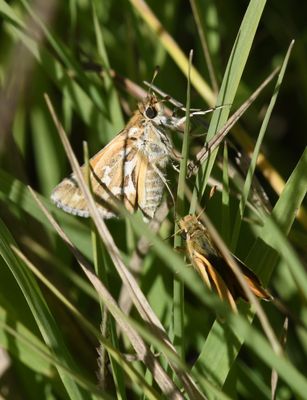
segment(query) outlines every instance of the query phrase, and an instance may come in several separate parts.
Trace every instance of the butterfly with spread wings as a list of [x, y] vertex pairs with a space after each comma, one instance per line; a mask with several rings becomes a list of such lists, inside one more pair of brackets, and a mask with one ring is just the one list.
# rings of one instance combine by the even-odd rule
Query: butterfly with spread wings
[[[91, 188], [101, 217], [107, 219], [117, 215], [116, 203], [121, 202], [129, 212], [133, 213], [139, 208], [142, 212], [145, 219], [152, 219], [162, 199], [164, 189], [167, 184], [165, 177], [166, 168], [171, 159], [176, 157], [172, 144], [165, 131], [166, 127], [174, 129], [176, 122], [175, 118], [166, 116], [163, 108], [162, 101], [158, 101], [154, 94], [147, 96], [145, 100], [138, 105], [138, 109], [121, 132], [99, 152], [91, 158], [89, 162]], [[74, 173], [61, 182], [52, 192], [51, 199], [58, 207], [69, 213], [88, 218], [89, 212], [86, 201], [78, 185]], [[83, 165], [82, 170], [85, 175], [86, 170]]]

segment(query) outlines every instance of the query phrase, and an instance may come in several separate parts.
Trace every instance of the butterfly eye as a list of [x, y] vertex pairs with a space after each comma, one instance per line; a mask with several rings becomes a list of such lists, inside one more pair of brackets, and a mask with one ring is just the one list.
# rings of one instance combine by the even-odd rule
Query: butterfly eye
[[151, 119], [155, 118], [157, 115], [157, 110], [153, 107], [149, 106], [151, 107], [148, 107], [145, 111], [146, 116]]
[[182, 232], [181, 230], [181, 236], [183, 240], [187, 240], [187, 233], [184, 229]]

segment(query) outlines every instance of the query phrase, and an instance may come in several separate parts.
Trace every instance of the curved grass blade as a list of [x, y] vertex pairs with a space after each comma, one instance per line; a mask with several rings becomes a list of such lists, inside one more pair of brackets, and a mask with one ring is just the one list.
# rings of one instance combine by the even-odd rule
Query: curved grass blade
[[[234, 330], [233, 332], [225, 327], [217, 320], [213, 326], [207, 338], [201, 354], [197, 362], [198, 363], [207, 365], [207, 372], [214, 377], [215, 382], [221, 386], [223, 385], [240, 349], [245, 337], [242, 332]], [[292, 225], [297, 209], [301, 204], [306, 194], [307, 188], [307, 179], [306, 175], [307, 165], [307, 150], [305, 150], [299, 162], [288, 180], [284, 190], [273, 210], [273, 216], [275, 220], [281, 228], [283, 232], [287, 233]], [[259, 237], [252, 248], [247, 259], [247, 264], [254, 269], [260, 276], [265, 284], [267, 284], [274, 267], [276, 260], [276, 250], [278, 253], [278, 248], [274, 249], [273, 234], [271, 226], [272, 221], [267, 217], [270, 222], [265, 224], [259, 233]], [[241, 307], [242, 312], [248, 316], [247, 307]], [[252, 351], [263, 351], [255, 346]], [[249, 345], [253, 347], [252, 340]], [[249, 319], [252, 319], [251, 314]]]
[[[189, 58], [189, 67], [187, 85], [186, 117], [183, 139], [179, 174], [177, 190], [176, 207], [176, 218], [181, 217], [185, 214], [185, 192], [184, 192], [186, 183], [187, 165], [189, 154], [190, 107], [190, 72], [192, 65], [193, 50], [192, 52], [191, 50]], [[184, 351], [184, 289], [183, 282], [174, 275], [173, 288], [173, 317], [172, 334], [174, 338], [173, 341], [177, 351], [184, 360], [185, 349]], [[182, 240], [179, 234], [175, 234], [178, 230], [177, 222], [174, 224], [175, 230], [174, 247], [182, 247]]]
[[[85, 327], [92, 335], [99, 340], [102, 345], [106, 348], [109, 354], [117, 363], [127, 374], [133, 381], [138, 383], [144, 392], [149, 398], [154, 399], [158, 399], [158, 395], [152, 387], [148, 386], [143, 378], [119, 352], [117, 348], [113, 347], [111, 343], [104, 337], [100, 333], [80, 312], [59, 290], [52, 285], [24, 255], [22, 252], [15, 247], [13, 247], [13, 250], [18, 256], [37, 277], [46, 286], [59, 300]], [[123, 398], [121, 395], [119, 398]]]
[[[265, 0], [258, 1], [252, 0], [249, 4], [243, 19], [227, 65], [219, 94], [217, 100], [217, 105], [232, 104], [245, 67], [246, 63], [255, 35], [265, 4]], [[196, 207], [196, 202], [201, 200], [217, 154], [217, 149], [210, 154], [210, 156], [208, 160], [201, 168], [198, 174], [191, 204], [190, 212], [194, 212]], [[227, 121], [229, 114], [229, 107], [223, 107], [215, 110], [212, 116], [207, 136], [205, 141], [209, 142]]]
[[[137, 309], [144, 320], [159, 328], [158, 332], [161, 334], [161, 338], [175, 351], [160, 321], [153, 311], [144, 295], [138, 286], [136, 281], [126, 267], [115, 243], [106, 226], [105, 222], [101, 219], [93, 199], [87, 186], [75, 156], [72, 151], [71, 147], [64, 130], [57, 118], [49, 99], [46, 95], [46, 100], [50, 111], [64, 146], [66, 152], [79, 185], [82, 192], [87, 201], [90, 214], [99, 234], [106, 246], [113, 262], [121, 278], [126, 285]], [[182, 381], [187, 391], [197, 398], [203, 398], [196, 385], [188, 374], [184, 371], [178, 370], [174, 365], [174, 369]], [[123, 214], [132, 219], [137, 220], [136, 216], [130, 216], [128, 212], [123, 209]], [[158, 370], [162, 376], [163, 372], [157, 364], [157, 370], [150, 370], [156, 374]], [[138, 227], [145, 226], [144, 223], [137, 222]], [[159, 383], [166, 383], [169, 377], [167, 377]], [[142, 233], [149, 231], [147, 226]], [[171, 386], [171, 381], [167, 383]]]
[[[0, 253], [13, 274], [19, 285], [35, 319], [39, 329], [46, 343], [59, 361], [63, 365], [69, 369], [76, 371], [76, 366], [71, 357], [67, 349], [57, 325], [54, 320], [38, 286], [33, 278], [11, 250], [11, 245], [16, 246], [15, 242], [10, 233], [2, 221], [0, 219]], [[61, 367], [56, 367], [69, 396], [73, 399], [85, 399], [90, 397], [76, 383]]]
[[272, 97], [261, 126], [260, 130], [253, 153], [250, 165], [247, 174], [243, 189], [242, 194], [234, 224], [232, 236], [231, 247], [232, 251], [234, 251], [236, 247], [245, 208], [250, 190], [252, 184], [253, 176], [255, 171], [258, 155], [259, 157], [260, 148], [272, 113], [276, 102], [280, 87], [282, 83], [288, 62], [294, 43], [294, 41], [292, 41], [289, 47], [280, 70], [279, 74]]

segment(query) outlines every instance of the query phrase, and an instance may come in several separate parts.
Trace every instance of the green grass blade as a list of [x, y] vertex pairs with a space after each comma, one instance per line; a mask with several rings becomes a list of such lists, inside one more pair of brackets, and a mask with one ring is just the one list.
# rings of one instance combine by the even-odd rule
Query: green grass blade
[[[51, 229], [49, 224], [46, 221], [42, 212], [37, 207], [37, 206], [29, 192], [28, 188], [20, 181], [4, 171], [0, 169], [0, 198], [10, 202], [29, 214], [35, 219], [40, 222], [49, 230]], [[79, 220], [62, 212], [53, 205], [51, 205], [51, 201], [41, 198], [42, 201], [48, 209], [53, 211], [56, 216], [59, 217], [68, 234], [74, 243], [78, 243], [79, 249], [89, 258], [91, 258], [90, 241], [89, 242], [88, 228]]]
[[[146, 382], [123, 357], [119, 352], [117, 348], [112, 345], [105, 337], [101, 336], [100, 332], [94, 327], [64, 295], [48, 281], [26, 257], [17, 249], [13, 247], [14, 251], [18, 256], [44, 285], [48, 288], [69, 311], [85, 326], [87, 330], [99, 340], [101, 344], [108, 352], [110, 356], [111, 362], [116, 362], [116, 368], [121, 367], [131, 377], [137, 380], [139, 385], [143, 388], [144, 392], [151, 398], [157, 399], [156, 392], [146, 385]], [[125, 398], [125, 396], [123, 388], [119, 388], [119, 394], [118, 398]], [[116, 380], [115, 384], [123, 385], [123, 382]], [[116, 332], [114, 327], [111, 331], [112, 336]], [[121, 369], [119, 373], [123, 373]], [[113, 338], [110, 339], [114, 342]], [[118, 371], [115, 372], [119, 375]], [[116, 377], [114, 377], [115, 381]]]
[[[0, 252], [7, 265], [15, 277], [25, 297], [38, 326], [43, 337], [50, 349], [63, 365], [74, 371], [76, 367], [65, 345], [59, 330], [42, 295], [38, 286], [33, 278], [24, 267], [22, 263], [14, 255], [10, 247], [12, 245], [16, 245], [8, 230], [0, 219]], [[72, 399], [85, 399], [89, 397], [61, 368], [58, 368], [58, 372], [67, 391]]]
[[105, 69], [105, 77], [104, 81], [105, 85], [105, 89], [107, 93], [107, 99], [108, 107], [110, 111], [110, 115], [109, 117], [112, 122], [112, 126], [115, 132], [119, 132], [122, 128], [124, 124], [123, 118], [119, 101], [118, 97], [114, 83], [109, 74], [110, 66], [106, 48], [105, 46], [103, 33], [102, 28], [99, 22], [96, 10], [94, 3], [93, 4], [93, 19], [95, 31], [97, 46], [98, 54], [103, 66]]
[[[278, 225], [280, 230], [286, 235], [288, 234], [294, 221], [298, 209], [301, 205], [303, 200], [306, 195], [307, 187], [307, 178], [306, 174], [307, 162], [307, 149], [305, 149], [297, 165], [288, 180], [283, 191], [274, 208], [272, 214], [273, 219]], [[255, 271], [259, 274], [265, 284], [267, 284], [275, 266], [277, 258], [276, 251], [279, 249], [274, 249], [274, 238], [272, 237], [271, 224], [263, 226], [259, 233], [259, 236], [255, 242], [248, 255], [247, 260], [248, 265], [251, 265]]]
[[[174, 60], [183, 73], [186, 75], [189, 67], [188, 59], [180, 48], [177, 44], [164, 28], [160, 22], [153, 13], [152, 11], [145, 2], [138, 0], [129, 0], [144, 20], [151, 30], [156, 34], [158, 39], [166, 50]], [[215, 97], [212, 91], [209, 86], [204, 80], [195, 67], [191, 67], [191, 83], [207, 102], [210, 106], [214, 106], [215, 102]]]
[[[86, 124], [90, 127], [93, 132], [97, 132], [97, 128], [102, 120], [102, 115], [106, 119], [108, 119], [108, 111], [104, 103], [101, 98], [101, 94], [95, 91], [92, 97], [89, 95], [89, 91], [86, 92], [81, 85], [80, 85], [68, 75], [66, 70], [58, 60], [49, 52], [43, 47], [39, 47], [36, 42], [24, 33], [22, 21], [12, 9], [8, 9], [3, 0], [0, 0], [0, 11], [5, 19], [14, 22], [7, 25], [7, 29], [15, 41], [20, 40], [32, 54], [33, 56], [46, 72], [52, 81], [57, 85], [60, 90], [67, 89], [62, 92], [69, 95], [69, 99], [74, 109], [80, 116]], [[88, 86], [89, 84], [87, 79], [83, 86]]]
[[[240, 336], [238, 332], [232, 332], [216, 320], [209, 334], [197, 363], [205, 363], [208, 367], [208, 372], [215, 380], [219, 385], [223, 385], [244, 340], [244, 336]], [[273, 211], [273, 216], [281, 228], [283, 232], [288, 232], [294, 220], [296, 211], [301, 204], [307, 191], [306, 171], [307, 167], [307, 150], [305, 150], [297, 166], [288, 180], [284, 190]], [[252, 266], [255, 271], [257, 266], [262, 280], [267, 283], [276, 261], [276, 251], [269, 246], [273, 246], [272, 232], [267, 223], [259, 233], [259, 237], [252, 248], [247, 259], [247, 265]], [[295, 193], [295, 198], [292, 194]]]
[[[230, 105], [233, 103], [238, 86], [243, 73], [261, 16], [266, 2], [264, 0], [258, 1], [250, 1], [243, 19], [227, 65], [226, 69], [217, 101], [217, 105]], [[193, 192], [193, 197], [191, 206], [191, 210], [195, 210], [197, 200], [201, 200], [217, 154], [217, 150], [214, 150], [206, 163], [202, 165], [197, 177], [196, 188]], [[226, 122], [228, 118], [230, 109], [229, 107], [224, 107], [215, 110], [212, 117], [206, 139], [207, 143], [215, 134]]]
[[204, 57], [206, 61], [206, 65], [208, 69], [210, 79], [213, 92], [217, 97], [218, 91], [218, 86], [216, 74], [213, 65], [208, 45], [205, 33], [205, 29], [203, 20], [203, 16], [201, 14], [201, 8], [198, 0], [190, 0], [190, 2], [198, 32], [198, 35], [200, 39], [201, 44]]
[[239, 206], [235, 220], [233, 229], [231, 247], [232, 251], [234, 251], [236, 247], [240, 231], [241, 224], [244, 214], [244, 212], [248, 197], [252, 183], [253, 177], [256, 167], [257, 160], [266, 130], [272, 113], [276, 102], [280, 87], [282, 83], [288, 63], [289, 59], [294, 43], [293, 41], [289, 47], [282, 65], [273, 93], [271, 100], [264, 118], [261, 127], [256, 143], [255, 147], [245, 181]]
[[231, 327], [233, 331], [240, 332], [240, 336], [242, 335], [245, 339], [245, 344], [263, 360], [267, 365], [276, 370], [280, 378], [286, 382], [294, 393], [304, 398], [307, 388], [307, 378], [299, 370], [294, 367], [285, 355], [277, 355], [272, 349], [268, 343], [261, 334], [250, 325], [246, 319], [240, 316], [233, 316], [231, 323]]
[[[37, 327], [24, 298], [14, 278], [1, 257], [0, 259], [0, 321], [15, 330], [17, 335], [21, 335], [34, 344], [34, 347], [43, 350], [43, 352], [48, 353], [47, 346], [41, 341]], [[0, 346], [10, 352], [13, 358], [18, 358], [22, 363], [40, 374], [51, 377], [54, 371], [51, 363], [37, 353], [33, 354], [33, 350], [24, 346], [18, 341], [12, 343], [7, 336], [4, 330], [0, 329]]]
[[228, 151], [227, 142], [224, 142], [223, 161], [223, 180], [222, 203], [222, 236], [225, 242], [225, 243], [229, 243], [230, 237], [230, 199], [229, 190], [230, 192], [229, 184], [228, 161]]
[[[176, 218], [180, 218], [184, 216], [186, 212], [185, 199], [185, 192], [187, 168], [189, 153], [190, 118], [190, 73], [192, 62], [193, 52], [190, 51], [189, 66], [187, 85], [186, 119], [182, 147], [179, 176], [178, 181], [176, 204]], [[182, 281], [174, 276], [173, 287], [173, 331], [172, 333], [174, 338], [173, 341], [178, 353], [184, 359], [185, 350], [184, 349], [184, 287]], [[174, 244], [175, 250], [177, 247], [182, 248], [182, 240], [181, 236], [177, 234], [178, 227], [177, 223], [174, 224], [175, 230]]]

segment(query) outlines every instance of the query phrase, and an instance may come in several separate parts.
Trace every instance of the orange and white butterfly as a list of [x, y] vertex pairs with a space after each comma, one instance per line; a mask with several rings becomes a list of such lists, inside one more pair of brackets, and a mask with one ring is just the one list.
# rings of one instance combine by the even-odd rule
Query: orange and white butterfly
[[[90, 180], [93, 194], [101, 217], [106, 219], [116, 216], [116, 204], [119, 200], [131, 214], [139, 208], [142, 212], [145, 219], [153, 218], [154, 214], [162, 199], [164, 189], [167, 185], [165, 177], [166, 168], [171, 158], [176, 158], [172, 144], [165, 132], [166, 127], [174, 129], [178, 120], [174, 117], [167, 117], [164, 111], [162, 103], [153, 94], [147, 96], [145, 100], [138, 105], [138, 109], [121, 132], [99, 152], [90, 159]], [[51, 199], [58, 207], [69, 213], [87, 218], [89, 214], [86, 201], [73, 174], [61, 182], [52, 192]], [[82, 170], [86, 172], [83, 165]]]

